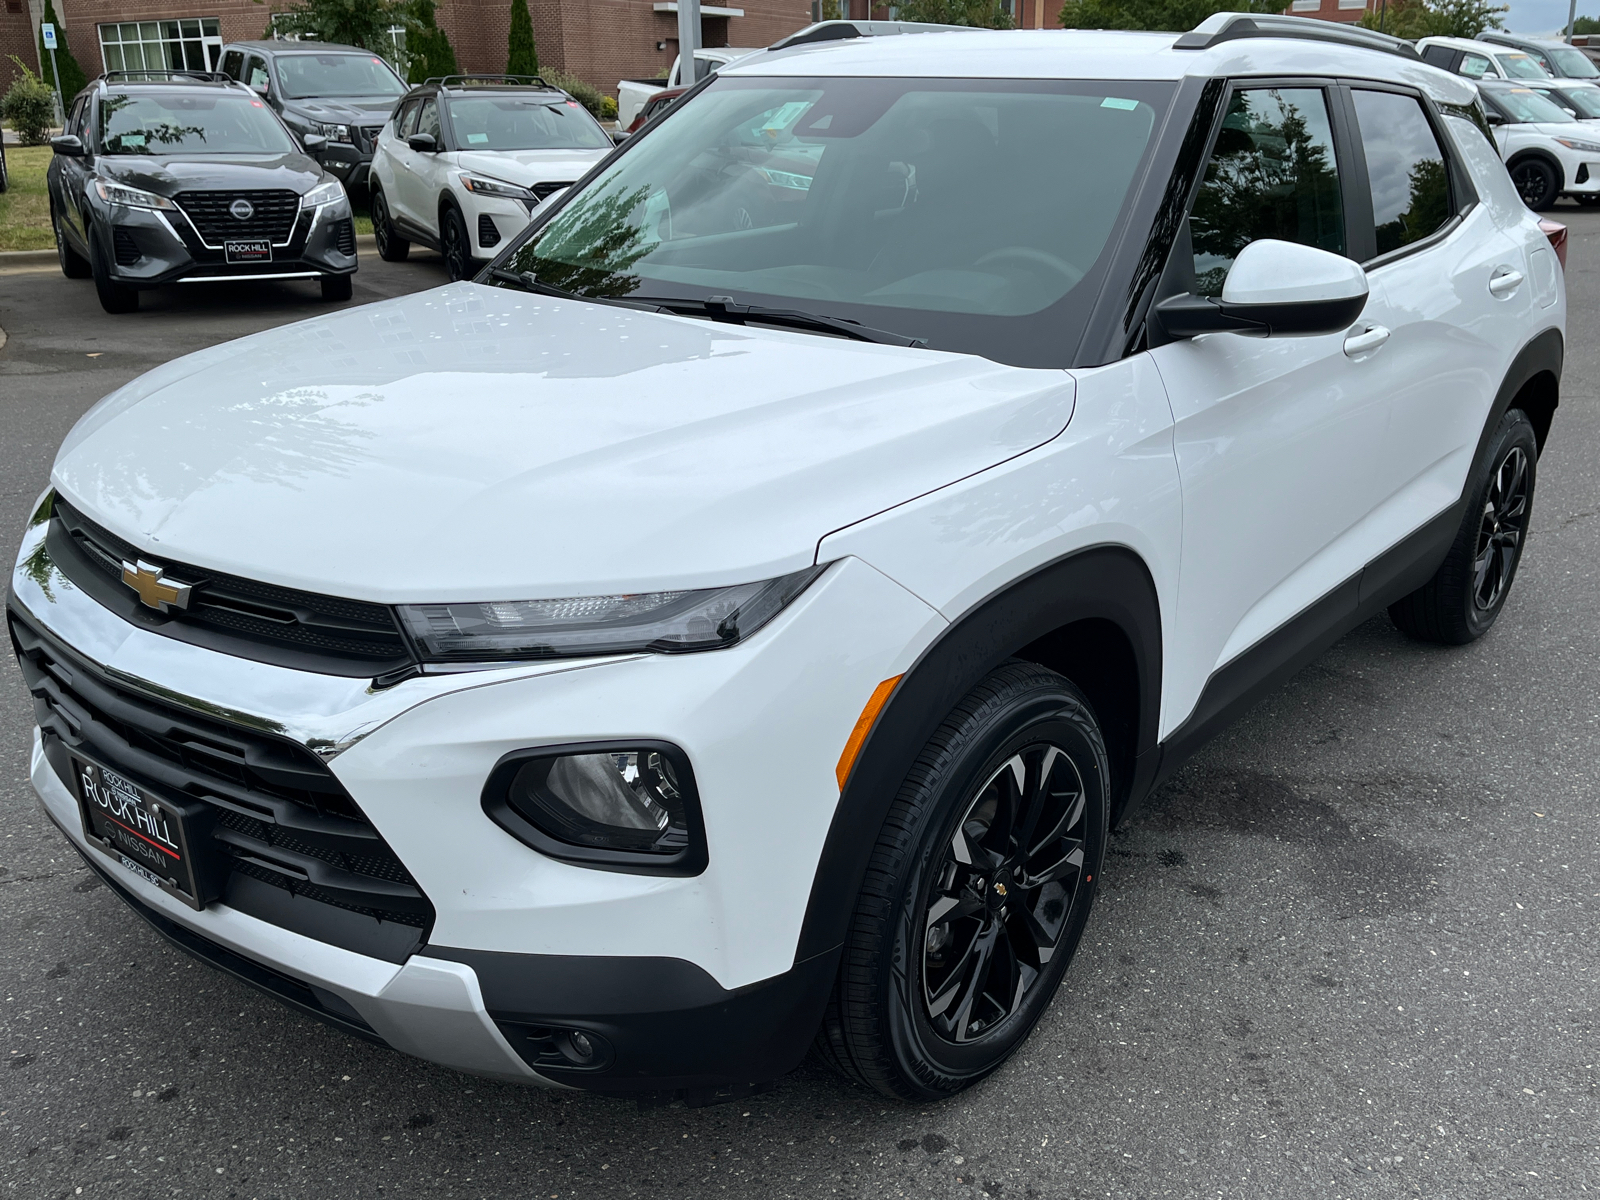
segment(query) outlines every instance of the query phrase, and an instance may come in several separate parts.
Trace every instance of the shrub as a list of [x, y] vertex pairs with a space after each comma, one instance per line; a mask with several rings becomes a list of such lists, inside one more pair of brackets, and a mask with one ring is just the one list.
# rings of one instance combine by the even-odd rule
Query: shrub
[[406, 25], [406, 62], [408, 83], [418, 84], [431, 77], [439, 77], [457, 74], [459, 69], [456, 56], [447, 34], [436, 25], [434, 0], [415, 0], [410, 6], [409, 18]]
[[[594, 86], [567, 72], [547, 70], [539, 73], [548, 83], [567, 92], [598, 119], [604, 119], [604, 102], [609, 98]], [[611, 107], [615, 108], [614, 100]]]
[[41, 67], [41, 78], [47, 87], [58, 87], [63, 103], [69, 105], [74, 96], [86, 86], [88, 79], [69, 48], [67, 32], [60, 23], [55, 11], [53, 0], [46, 0], [42, 21], [55, 25], [57, 37], [57, 47], [54, 58], [61, 77], [58, 82], [52, 73], [51, 54], [44, 48], [42, 28], [36, 31], [37, 48]]
[[0, 115], [10, 122], [24, 144], [39, 145], [46, 141], [55, 116], [54, 96], [52, 90], [14, 54], [11, 59], [21, 73], [0, 102]]
[[601, 102], [601, 120], [615, 120], [618, 115], [618, 105], [616, 100], [608, 95], [602, 95]]
[[531, 18], [526, 0], [513, 0], [511, 7], [507, 73], [515, 75], [539, 74], [538, 58]]

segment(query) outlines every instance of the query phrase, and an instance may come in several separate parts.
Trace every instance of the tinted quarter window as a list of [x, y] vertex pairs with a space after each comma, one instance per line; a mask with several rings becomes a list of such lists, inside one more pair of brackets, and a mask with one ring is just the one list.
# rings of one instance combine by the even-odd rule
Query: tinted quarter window
[[1448, 173], [1441, 148], [1418, 99], [1406, 95], [1357, 89], [1353, 93], [1371, 188], [1378, 254], [1384, 254], [1431, 235], [1448, 221], [1451, 211]]
[[1197, 293], [1210, 296], [1220, 295], [1227, 271], [1242, 247], [1258, 239], [1275, 239], [1309, 245], [1341, 254], [1345, 251], [1344, 223], [1334, 147], [1325, 96], [1321, 89], [1250, 89], [1236, 92], [1232, 97], [1190, 219]]

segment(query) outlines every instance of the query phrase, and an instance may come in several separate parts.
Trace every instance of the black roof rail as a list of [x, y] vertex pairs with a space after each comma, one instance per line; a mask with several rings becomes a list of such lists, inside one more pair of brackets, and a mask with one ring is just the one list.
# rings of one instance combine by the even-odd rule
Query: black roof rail
[[1173, 48], [1200, 50], [1228, 41], [1251, 38], [1281, 38], [1326, 42], [1379, 51], [1419, 61], [1421, 57], [1414, 44], [1399, 38], [1354, 26], [1311, 18], [1263, 14], [1217, 13], [1203, 21], [1190, 32], [1182, 35], [1174, 42]]
[[539, 75], [522, 75], [502, 73], [479, 73], [475, 74], [456, 74], [427, 78], [421, 86], [436, 85], [440, 87], [446, 87], [467, 83], [494, 84], [520, 86], [537, 86], [552, 90], [561, 90], [555, 88]]
[[767, 50], [774, 51], [801, 45], [854, 38], [949, 31], [971, 31], [968, 27], [951, 25], [901, 21], [829, 20], [811, 25], [770, 45]]
[[231, 83], [235, 81], [225, 73], [218, 71], [177, 68], [109, 70], [96, 77], [98, 81], [110, 83], [128, 80], [138, 81], [155, 79], [167, 82]]

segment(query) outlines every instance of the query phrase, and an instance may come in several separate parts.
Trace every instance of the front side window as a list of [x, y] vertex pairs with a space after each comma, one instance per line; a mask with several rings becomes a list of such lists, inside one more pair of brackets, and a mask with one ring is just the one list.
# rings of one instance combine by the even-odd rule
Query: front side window
[[610, 148], [612, 141], [582, 106], [563, 97], [504, 95], [454, 96], [447, 105], [456, 147], [466, 150], [503, 151]]
[[1600, 69], [1580, 50], [1569, 47], [1550, 47], [1545, 52], [1554, 76], [1575, 79], [1592, 79], [1600, 77]]
[[1469, 78], [1482, 79], [1492, 66], [1489, 57], [1468, 53], [1463, 56], [1458, 68], [1459, 74]]
[[587, 296], [690, 299], [730, 296], [741, 302], [821, 314], [1009, 362], [1059, 363], [1062, 346], [1073, 346], [1094, 300], [1097, 267], [1116, 227], [1173, 85], [1164, 82], [1012, 81], [875, 78], [771, 79], [720, 76], [684, 110], [635, 143], [516, 249], [507, 265], [542, 282]]
[[377, 97], [402, 95], [407, 89], [392, 69], [380, 58], [374, 55], [344, 53], [332, 54], [292, 53], [277, 55], [276, 66], [284, 96], [293, 99], [317, 97]]
[[1582, 119], [1593, 119], [1600, 118], [1600, 88], [1575, 86], [1561, 91], [1550, 91], [1540, 88], [1538, 93]]
[[245, 71], [245, 81], [251, 89], [264, 94], [269, 90], [268, 75], [264, 59], [252, 56], [248, 61]]
[[1548, 74], [1531, 56], [1518, 52], [1499, 53], [1495, 56], [1506, 78], [1527, 80], [1549, 78]]
[[394, 123], [397, 136], [402, 139], [407, 138], [416, 132], [416, 118], [420, 109], [420, 101], [412, 100], [404, 103], [394, 118]]
[[1443, 152], [1419, 100], [1407, 95], [1358, 89], [1353, 94], [1370, 183], [1378, 254], [1383, 255], [1433, 234], [1449, 220], [1452, 213], [1449, 179]]
[[1253, 240], [1274, 239], [1309, 245], [1340, 254], [1345, 252], [1345, 231], [1337, 163], [1325, 93], [1319, 88], [1295, 89], [1261, 88], [1234, 92], [1190, 219], [1197, 295], [1220, 296], [1226, 275], [1238, 253]]
[[1526, 88], [1502, 88], [1492, 90], [1492, 99], [1506, 114], [1512, 123], [1572, 123], [1577, 119], [1569, 112], [1534, 90]]
[[277, 120], [261, 101], [242, 93], [194, 89], [181, 94], [112, 94], [101, 99], [99, 116], [101, 152], [108, 155], [281, 154], [297, 153], [297, 148]]
[[442, 146], [442, 132], [436, 99], [430, 98], [423, 101], [420, 109], [415, 133], [433, 137], [436, 146]]

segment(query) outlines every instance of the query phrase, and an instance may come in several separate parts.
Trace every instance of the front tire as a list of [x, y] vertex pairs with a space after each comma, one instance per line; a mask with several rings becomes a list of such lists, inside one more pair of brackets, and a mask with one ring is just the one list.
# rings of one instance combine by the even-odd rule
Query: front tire
[[382, 190], [372, 188], [370, 208], [375, 243], [381, 260], [388, 262], [404, 262], [408, 257], [411, 243], [397, 234]]
[[1539, 445], [1531, 421], [1521, 409], [1511, 409], [1502, 419], [1472, 488], [1464, 518], [1444, 562], [1429, 582], [1391, 606], [1388, 612], [1398, 628], [1416, 639], [1451, 645], [1465, 645], [1487, 632], [1503, 609], [1519, 564], [1531, 516]]
[[1109, 765], [1097, 720], [1082, 693], [1062, 676], [1033, 664], [1012, 661], [993, 672], [955, 708], [917, 759], [900, 790], [872, 855], [817, 1044], [818, 1056], [846, 1076], [892, 1098], [920, 1102], [954, 1095], [995, 1071], [1024, 1040], [1051, 1000], [1082, 936], [1104, 852], [1108, 818]]
[[353, 283], [352, 276], [348, 274], [337, 275], [325, 273], [320, 279], [322, 298], [325, 302], [335, 303], [349, 301], [353, 294]]
[[58, 214], [53, 203], [51, 209], [52, 226], [55, 238], [59, 264], [64, 276], [73, 279], [81, 279], [91, 277], [91, 264], [71, 247], [67, 239]]
[[1554, 205], [1559, 196], [1560, 181], [1556, 169], [1544, 159], [1534, 157], [1522, 159], [1511, 166], [1510, 176], [1522, 200], [1529, 209], [1536, 211], [1546, 211]]
[[112, 314], [121, 314], [135, 312], [139, 306], [139, 294], [136, 289], [112, 279], [105, 253], [95, 232], [92, 228], [88, 237], [91, 271], [100, 303], [105, 311]]
[[440, 220], [440, 234], [444, 260], [449, 277], [453, 282], [470, 278], [478, 272], [472, 259], [470, 242], [465, 222], [459, 210], [447, 204], [442, 210]]

